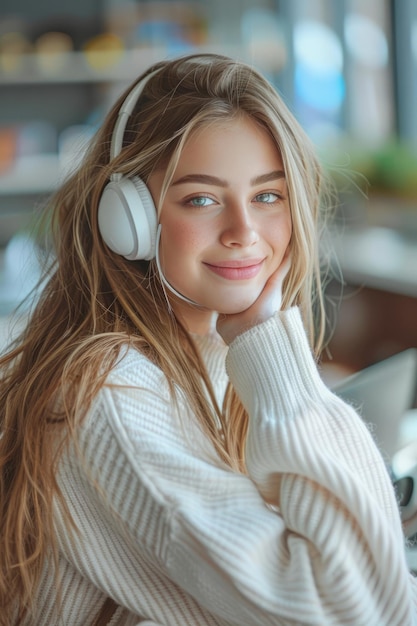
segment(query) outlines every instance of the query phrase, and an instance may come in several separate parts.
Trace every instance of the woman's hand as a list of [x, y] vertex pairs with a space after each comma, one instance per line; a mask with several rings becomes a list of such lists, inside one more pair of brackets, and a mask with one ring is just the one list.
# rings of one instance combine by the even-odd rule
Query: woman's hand
[[218, 316], [217, 325], [217, 330], [227, 345], [234, 340], [236, 336], [249, 329], [265, 321], [281, 309], [283, 292], [283, 282], [288, 273], [291, 263], [290, 253], [288, 251], [282, 261], [280, 266], [271, 276], [266, 283], [261, 293], [255, 302], [247, 309], [238, 313], [227, 315], [223, 314]]

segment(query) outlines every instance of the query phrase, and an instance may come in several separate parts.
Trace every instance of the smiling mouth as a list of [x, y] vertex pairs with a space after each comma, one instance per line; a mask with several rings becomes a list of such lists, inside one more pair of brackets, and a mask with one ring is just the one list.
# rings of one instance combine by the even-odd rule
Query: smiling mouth
[[255, 261], [243, 262], [235, 261], [229, 262], [225, 262], [220, 265], [205, 263], [206, 267], [215, 274], [223, 278], [230, 280], [243, 280], [253, 278], [260, 272], [263, 264], [263, 260], [253, 260]]

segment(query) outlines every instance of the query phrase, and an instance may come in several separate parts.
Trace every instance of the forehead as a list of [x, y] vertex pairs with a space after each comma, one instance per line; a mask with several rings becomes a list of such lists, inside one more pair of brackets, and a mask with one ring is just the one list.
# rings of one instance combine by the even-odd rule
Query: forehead
[[239, 115], [231, 118], [216, 120], [204, 123], [193, 129], [190, 133], [177, 156], [177, 168], [181, 163], [188, 162], [191, 166], [196, 160], [206, 164], [211, 160], [224, 162], [229, 156], [231, 167], [235, 160], [246, 160], [257, 161], [265, 166], [270, 161], [282, 163], [280, 150], [276, 141], [268, 129], [256, 120], [247, 115]]

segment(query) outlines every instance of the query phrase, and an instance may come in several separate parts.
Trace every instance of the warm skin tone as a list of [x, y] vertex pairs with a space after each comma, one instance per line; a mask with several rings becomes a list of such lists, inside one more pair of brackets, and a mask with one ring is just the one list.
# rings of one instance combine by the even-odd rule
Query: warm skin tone
[[[191, 137], [185, 146], [163, 203], [160, 218], [161, 227], [160, 258], [165, 276], [175, 289], [200, 305], [196, 307], [172, 297], [172, 307], [190, 331], [202, 334], [207, 333], [212, 327], [214, 311], [218, 313], [217, 329], [227, 343], [244, 330], [266, 319], [280, 308], [282, 281], [289, 268], [288, 251], [292, 228], [290, 212], [282, 161], [277, 147], [266, 131], [245, 115], [235, 120], [201, 129]], [[156, 171], [147, 182], [155, 201], [158, 202], [164, 175], [164, 171]]]

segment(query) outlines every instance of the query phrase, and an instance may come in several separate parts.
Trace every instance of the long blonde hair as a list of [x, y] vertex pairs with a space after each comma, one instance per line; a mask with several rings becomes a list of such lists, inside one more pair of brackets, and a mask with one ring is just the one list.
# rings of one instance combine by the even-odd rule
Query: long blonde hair
[[[216, 406], [213, 390], [197, 349], [179, 321], [169, 311], [154, 261], [128, 261], [107, 249], [98, 230], [97, 209], [102, 190], [113, 172], [140, 176], [145, 182], [156, 167], [166, 167], [167, 185], [185, 141], [196, 128], [244, 113], [266, 128], [278, 146], [285, 169], [293, 224], [291, 269], [285, 285], [284, 306], [299, 305], [310, 339], [318, 354], [323, 335], [324, 323], [318, 249], [319, 210], [322, 184], [321, 169], [308, 139], [272, 86], [253, 68], [219, 55], [191, 55], [179, 59], [157, 63], [150, 71], [159, 70], [147, 84], [129, 120], [121, 153], [110, 162], [110, 143], [118, 111], [127, 94], [122, 95], [104, 121], [78, 170], [65, 182], [50, 201], [47, 212], [54, 259], [46, 274], [46, 283], [21, 337], [1, 360], [0, 405], [0, 625], [9, 625], [13, 614], [18, 624], [30, 610], [32, 597], [47, 557], [56, 554], [52, 508], [54, 498], [63, 498], [56, 480], [56, 466], [69, 439], [76, 436], [77, 427], [112, 367], [122, 345], [128, 343], [144, 353], [162, 369], [172, 389], [176, 386], [183, 390], [201, 426], [214, 445], [221, 459], [236, 471], [244, 471], [244, 445], [248, 417], [230, 385], [222, 409]], [[222, 423], [223, 435], [219, 435], [218, 420]]]

